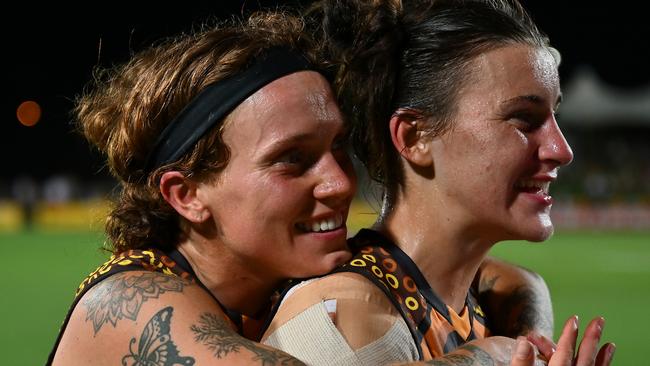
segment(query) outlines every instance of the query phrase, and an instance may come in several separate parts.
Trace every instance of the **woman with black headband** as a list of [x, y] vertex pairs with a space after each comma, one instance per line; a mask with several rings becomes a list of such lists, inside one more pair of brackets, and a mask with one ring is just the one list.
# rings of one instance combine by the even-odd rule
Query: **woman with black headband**
[[348, 208], [355, 191], [355, 178], [346, 150], [347, 131], [326, 79], [319, 71], [300, 21], [285, 14], [256, 14], [246, 23], [179, 37], [135, 55], [126, 65], [99, 76], [96, 87], [79, 99], [76, 111], [83, 135], [108, 157], [108, 167], [123, 189], [105, 225], [112, 258], [83, 280], [47, 364], [62, 365], [214, 365], [218, 364], [295, 365], [302, 363], [287, 354], [248, 340], [260, 337], [252, 317], [262, 319], [273, 294], [287, 279], [323, 275], [351, 257], [346, 245]]
[[234, 25], [174, 39], [136, 55], [129, 63], [98, 80], [99, 85], [79, 100], [76, 112], [85, 137], [107, 155], [109, 168], [122, 187], [121, 195], [105, 226], [114, 256], [82, 282], [49, 362], [55, 365], [180, 365], [235, 364], [268, 365], [301, 363], [288, 355], [250, 341], [238, 334], [257, 334], [242, 323], [241, 313], [257, 317], [265, 310], [275, 289], [286, 279], [326, 273], [350, 256], [346, 246], [346, 219], [355, 188], [354, 174], [345, 148], [346, 131], [328, 83], [316, 69], [298, 19], [271, 13], [252, 17], [247, 24]]

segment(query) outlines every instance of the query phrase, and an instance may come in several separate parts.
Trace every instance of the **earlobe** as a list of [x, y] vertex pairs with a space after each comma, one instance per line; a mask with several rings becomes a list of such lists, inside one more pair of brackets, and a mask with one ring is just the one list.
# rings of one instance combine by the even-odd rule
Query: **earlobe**
[[400, 109], [391, 117], [389, 125], [392, 141], [394, 146], [399, 152], [401, 156], [411, 163], [420, 166], [428, 166], [432, 164], [432, 158], [430, 152], [430, 142], [425, 132], [421, 127], [422, 117], [419, 113], [410, 110]]
[[179, 214], [189, 221], [195, 223], [201, 223], [209, 218], [209, 211], [197, 195], [197, 187], [196, 183], [188, 179], [178, 171], [170, 171], [164, 173], [160, 180], [159, 188], [163, 197]]

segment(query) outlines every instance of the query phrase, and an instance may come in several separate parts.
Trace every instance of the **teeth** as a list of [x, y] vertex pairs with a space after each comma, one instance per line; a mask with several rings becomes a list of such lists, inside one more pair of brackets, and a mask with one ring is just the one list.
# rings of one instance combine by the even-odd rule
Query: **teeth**
[[541, 190], [547, 193], [550, 185], [550, 182], [546, 182], [529, 179], [525, 179], [527, 180], [522, 180], [518, 182], [518, 186], [524, 188], [536, 188]]
[[343, 222], [343, 217], [341, 214], [337, 214], [333, 217], [332, 217], [318, 221], [315, 221], [310, 224], [305, 223], [301, 223], [297, 224], [297, 227], [305, 231], [318, 232], [330, 231], [338, 228], [342, 226]]

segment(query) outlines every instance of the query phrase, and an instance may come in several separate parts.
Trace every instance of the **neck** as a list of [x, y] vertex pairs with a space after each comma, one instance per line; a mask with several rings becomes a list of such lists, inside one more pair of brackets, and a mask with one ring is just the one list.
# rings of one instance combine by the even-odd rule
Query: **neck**
[[473, 234], [475, 231], [470, 227], [461, 224], [459, 219], [449, 215], [454, 212], [446, 210], [443, 204], [433, 199], [422, 200], [424, 193], [417, 193], [410, 196], [400, 194], [390, 211], [385, 213], [375, 228], [390, 238], [411, 258], [440, 299], [458, 313], [464, 306], [467, 293], [482, 261], [493, 244]]
[[274, 291], [280, 285], [281, 281], [269, 281], [268, 277], [264, 278], [261, 274], [252, 271], [255, 266], [244, 262], [230, 253], [217, 243], [204, 239], [193, 238], [180, 243], [178, 249], [188, 261], [199, 280], [225, 308], [253, 317], [265, 310]]

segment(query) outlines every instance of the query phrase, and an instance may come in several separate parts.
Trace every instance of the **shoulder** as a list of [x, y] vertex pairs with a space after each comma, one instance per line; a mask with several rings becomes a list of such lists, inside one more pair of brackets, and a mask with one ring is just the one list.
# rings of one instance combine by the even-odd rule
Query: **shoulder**
[[328, 275], [323, 277], [309, 280], [298, 284], [283, 298], [280, 306], [278, 312], [290, 316], [315, 304], [331, 300], [336, 300], [339, 303], [363, 304], [361, 303], [372, 304], [385, 309], [388, 313], [397, 312], [390, 300], [378, 286], [365, 277], [359, 274], [348, 272], [342, 272]]
[[168, 275], [156, 272], [144, 271], [127, 271], [113, 275], [98, 283], [81, 298], [74, 312], [86, 311], [86, 320], [92, 323], [93, 331], [97, 334], [102, 328], [118, 326], [118, 322], [135, 321], [144, 305], [159, 303], [177, 303], [181, 304], [190, 297], [202, 299], [206, 303], [211, 302], [208, 294], [202, 289], [191, 281], [172, 275]]
[[[155, 349], [139, 349], [130, 345], [143, 341], [148, 337], [161, 337], [168, 339], [167, 346], [171, 346], [176, 341], [171, 336], [171, 327], [179, 328], [174, 326], [179, 318], [183, 317], [190, 298], [198, 300], [202, 308], [222, 316], [217, 304], [210, 304], [208, 294], [201, 294], [197, 286], [190, 281], [175, 276], [149, 271], [126, 271], [111, 275], [96, 284], [83, 295], [74, 309], [57, 350], [54, 365], [97, 364], [129, 364], [128, 358], [138, 357], [140, 353], [155, 352]], [[184, 350], [180, 348], [176, 358], [180, 361], [186, 360], [182, 354]], [[144, 335], [143, 330], [148, 328], [156, 330]]]
[[[266, 336], [291, 321], [295, 322], [302, 317], [320, 315], [344, 334], [351, 332], [369, 334], [384, 334], [396, 321], [401, 320], [401, 316], [390, 300], [379, 287], [363, 276], [355, 273], [336, 273], [300, 284], [284, 298], [266, 332]], [[359, 343], [366, 343], [372, 340], [367, 339]]]
[[191, 281], [172, 275], [143, 271], [129, 271], [115, 274], [98, 283], [83, 296], [73, 312], [54, 359], [54, 365], [94, 365], [137, 364], [148, 359], [166, 359], [166, 364], [183, 365], [204, 364], [231, 364], [235, 361], [247, 360], [242, 364], [255, 364], [254, 357], [271, 357], [292, 359], [287, 355], [254, 343], [240, 336], [219, 305], [206, 290]]
[[332, 274], [301, 284], [284, 299], [263, 337], [263, 342], [291, 353], [312, 364], [346, 365], [355, 364], [378, 364], [374, 361], [417, 359], [417, 347], [413, 341], [408, 327], [390, 300], [381, 289], [362, 275], [344, 272]]

